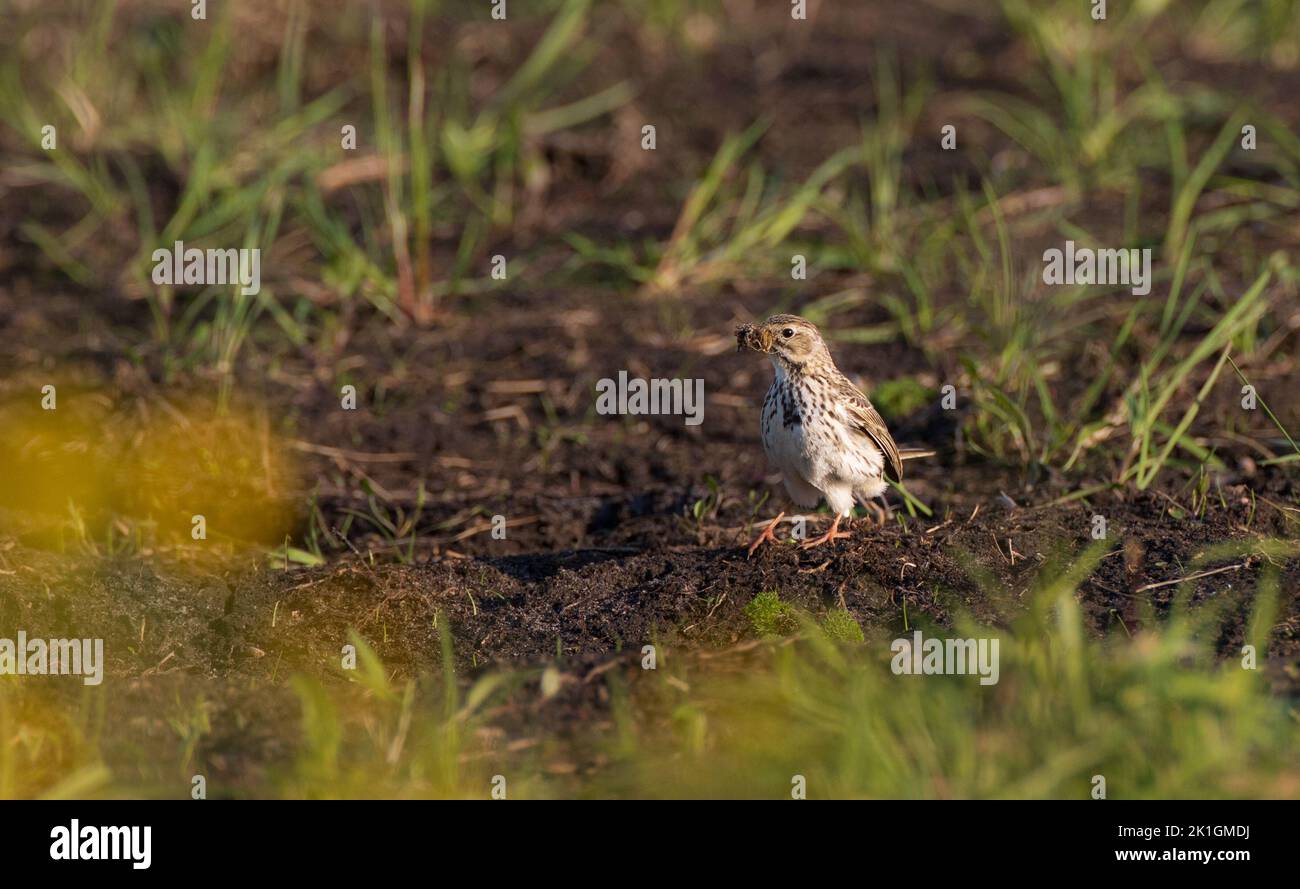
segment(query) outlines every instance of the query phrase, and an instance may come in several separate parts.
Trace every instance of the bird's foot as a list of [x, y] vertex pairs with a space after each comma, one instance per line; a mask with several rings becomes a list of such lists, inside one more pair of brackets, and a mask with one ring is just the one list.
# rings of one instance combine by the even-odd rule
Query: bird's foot
[[778, 542], [773, 532], [779, 523], [784, 517], [785, 514], [783, 510], [769, 523], [761, 534], [753, 542], [748, 548], [747, 557], [752, 557], [753, 554], [764, 542], [769, 541], [774, 543]]
[[892, 512], [889, 508], [887, 503], [883, 505], [873, 500], [868, 502], [866, 506], [872, 513], [878, 527], [883, 529], [886, 525], [892, 516]]
[[825, 534], [813, 539], [809, 540], [802, 544], [802, 549], [808, 549], [831, 542], [837, 539], [846, 539], [851, 537], [851, 533], [843, 532], [838, 530], [842, 516], [836, 515], [831, 526]]

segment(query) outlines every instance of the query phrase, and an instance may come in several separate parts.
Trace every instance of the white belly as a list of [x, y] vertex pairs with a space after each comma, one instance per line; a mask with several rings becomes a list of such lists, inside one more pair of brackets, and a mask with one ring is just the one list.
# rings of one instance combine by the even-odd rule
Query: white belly
[[[761, 424], [763, 444], [769, 460], [782, 474], [787, 489], [796, 504], [810, 509], [824, 496], [832, 510], [841, 515], [849, 515], [857, 499], [866, 500], [881, 495], [888, 487], [883, 478], [883, 455], [867, 438], [854, 432], [830, 405], [821, 406], [810, 404], [784, 405], [780, 396], [782, 380], [780, 369], [765, 401]], [[793, 423], [784, 413], [791, 406], [799, 421]]]

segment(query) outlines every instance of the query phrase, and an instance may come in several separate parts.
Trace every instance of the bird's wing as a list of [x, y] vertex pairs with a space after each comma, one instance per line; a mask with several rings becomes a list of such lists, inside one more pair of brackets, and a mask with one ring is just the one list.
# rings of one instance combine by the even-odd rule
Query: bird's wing
[[846, 378], [840, 377], [837, 382], [851, 425], [860, 432], [868, 437], [884, 455], [893, 469], [895, 480], [901, 481], [903, 469], [902, 461], [897, 446], [889, 432], [883, 419], [866, 397]]

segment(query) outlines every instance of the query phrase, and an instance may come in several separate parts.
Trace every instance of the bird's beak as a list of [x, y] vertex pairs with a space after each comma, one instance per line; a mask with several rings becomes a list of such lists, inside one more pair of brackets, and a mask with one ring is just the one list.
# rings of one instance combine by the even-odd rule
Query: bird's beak
[[749, 324], [743, 324], [736, 327], [737, 351], [741, 351], [747, 348], [759, 352], [766, 353], [770, 351], [772, 342], [771, 335], [764, 330]]

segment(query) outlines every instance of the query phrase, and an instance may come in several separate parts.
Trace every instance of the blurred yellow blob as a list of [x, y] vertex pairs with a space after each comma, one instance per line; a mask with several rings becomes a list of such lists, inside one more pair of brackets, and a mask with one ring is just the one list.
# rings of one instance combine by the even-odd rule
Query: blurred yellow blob
[[132, 536], [144, 545], [278, 545], [293, 528], [302, 481], [286, 446], [273, 434], [266, 414], [242, 408], [219, 409], [212, 400], [189, 397], [177, 405], [153, 395], [120, 396], [67, 381], [32, 380], [6, 386], [0, 397], [0, 530], [16, 535], [28, 545], [60, 549], [72, 544], [101, 544], [114, 534]]

